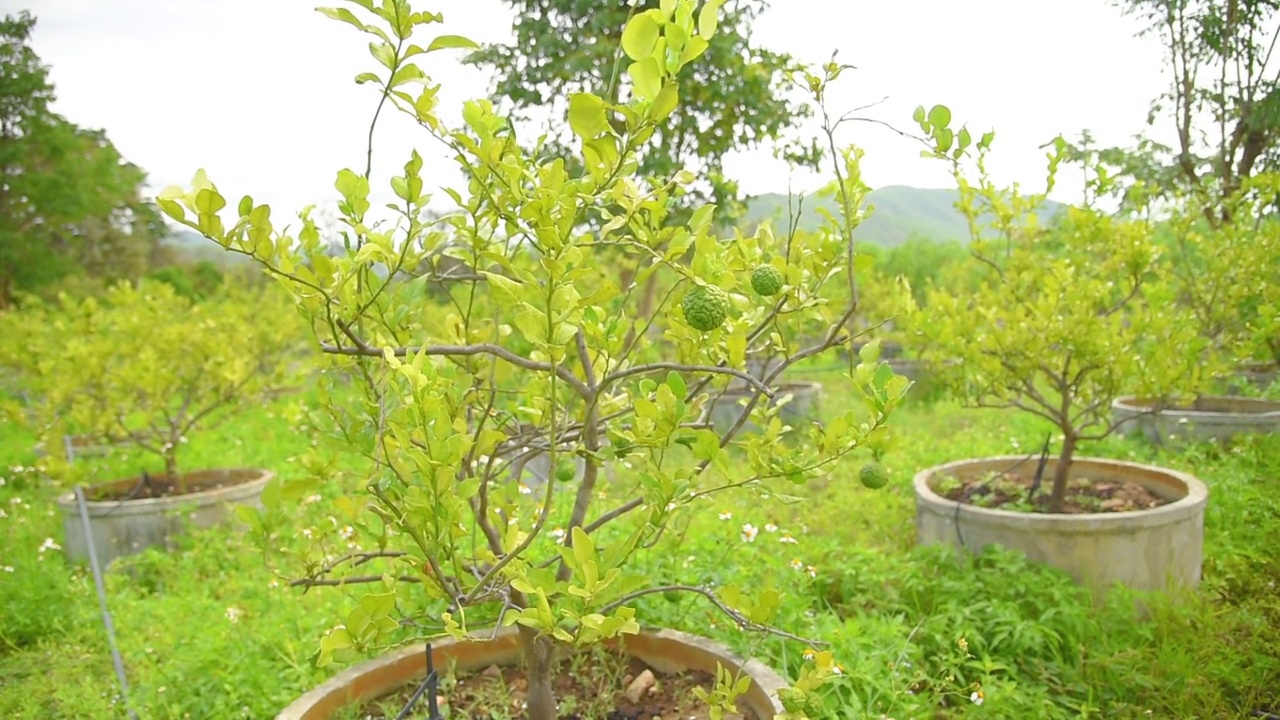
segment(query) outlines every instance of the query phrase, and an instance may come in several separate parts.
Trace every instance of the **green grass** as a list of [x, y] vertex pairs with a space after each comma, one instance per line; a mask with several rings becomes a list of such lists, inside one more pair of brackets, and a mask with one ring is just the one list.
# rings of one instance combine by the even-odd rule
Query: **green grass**
[[[928, 465], [969, 457], [1034, 451], [1045, 439], [1045, 427], [1016, 415], [916, 401], [894, 418], [900, 442], [885, 461], [893, 479], [877, 492], [858, 484], [854, 460], [809, 487], [779, 487], [799, 500], [725, 495], [677, 523], [668, 542], [637, 558], [637, 571], [658, 579], [777, 589], [785, 594], [777, 623], [791, 632], [829, 642], [846, 675], [825, 692], [831, 718], [989, 717], [994, 718], [1234, 718], [1280, 704], [1280, 562], [1280, 438], [1256, 438], [1234, 444], [1157, 448], [1123, 437], [1085, 448], [1083, 453], [1150, 462], [1195, 473], [1210, 485], [1204, 586], [1194, 596], [1152, 601], [1152, 618], [1138, 620], [1122, 593], [1100, 609], [1062, 574], [1003, 551], [963, 560], [936, 548], [915, 548], [911, 476]], [[304, 594], [281, 581], [249, 538], [224, 528], [190, 533], [173, 552], [150, 551], [117, 563], [107, 575], [107, 593], [135, 708], [143, 718], [266, 718], [340, 668], [316, 669], [312, 661], [321, 633], [340, 620], [358, 590], [320, 588]], [[0, 622], [0, 718], [123, 718], [91, 575], [41, 544], [63, 538], [52, 500], [72, 484], [128, 477], [157, 464], [128, 451], [40, 473], [31, 436], [11, 425], [0, 427]], [[258, 466], [298, 479], [305, 474], [297, 459], [315, 443], [304, 414], [314, 395], [304, 392], [253, 410], [193, 440], [184, 457], [186, 468]], [[638, 603], [645, 624], [668, 625], [717, 638], [794, 676], [802, 664], [803, 644], [741, 633], [695, 597], [667, 600], [659, 594]], [[345, 491], [336, 479], [318, 489], [324, 499], [296, 509], [300, 523], [324, 523]], [[744, 522], [761, 529], [753, 543], [742, 539]], [[982, 706], [969, 702], [973, 682], [986, 694]], [[841, 398], [827, 395], [824, 410], [838, 409]], [[817, 379], [834, 383], [834, 374], [815, 373]]]

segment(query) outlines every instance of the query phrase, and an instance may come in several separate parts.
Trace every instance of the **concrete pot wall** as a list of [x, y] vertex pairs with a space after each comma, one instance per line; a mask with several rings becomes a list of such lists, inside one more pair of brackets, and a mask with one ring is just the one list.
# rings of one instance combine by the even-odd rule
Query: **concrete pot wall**
[[[751, 688], [744, 697], [745, 705], [762, 720], [769, 720], [784, 710], [776, 694], [788, 684], [772, 669], [755, 659], [744, 660], [720, 644], [699, 636], [668, 629], [643, 630], [639, 635], [626, 635], [610, 644], [621, 649], [626, 655], [640, 659], [662, 675], [694, 670], [715, 674], [718, 662], [732, 673], [742, 670], [752, 679]], [[416, 644], [350, 668], [297, 699], [276, 716], [276, 720], [328, 720], [346, 708], [383, 697], [410, 683], [420, 683], [426, 675], [425, 644]], [[517, 630], [505, 627], [492, 637], [487, 633], [462, 642], [448, 637], [432, 643], [433, 663], [438, 672], [479, 672], [492, 665], [511, 666], [520, 662]]]
[[[276, 475], [271, 471], [259, 469], [228, 469], [188, 473], [186, 477], [205, 479], [212, 475], [221, 475], [227, 480], [224, 486], [208, 490], [170, 497], [112, 501], [86, 501], [90, 530], [99, 563], [104, 567], [115, 558], [136, 553], [150, 546], [167, 546], [171, 537], [179, 533], [187, 523], [194, 527], [205, 528], [223, 523], [232, 516], [234, 505], [243, 504], [261, 508], [261, 494], [266, 485]], [[74, 492], [58, 497], [57, 506], [62, 514], [65, 534], [64, 551], [71, 562], [89, 562], [88, 547]], [[106, 486], [127, 491], [137, 483], [136, 478], [111, 483]]]
[[1229, 392], [1240, 392], [1244, 390], [1244, 386], [1250, 386], [1256, 389], [1265, 390], [1272, 386], [1280, 377], [1280, 366], [1275, 363], [1248, 363], [1241, 366], [1232, 375], [1233, 382], [1229, 384]]
[[[1134, 482], [1173, 502], [1153, 509], [1113, 513], [1047, 514], [990, 509], [949, 500], [933, 491], [940, 478], [956, 474], [978, 474], [1006, 469], [1024, 456], [1000, 456], [954, 462], [920, 471], [915, 478], [917, 540], [921, 544], [942, 543], [976, 553], [992, 543], [1023, 553], [1028, 559], [1062, 569], [1100, 598], [1114, 582], [1139, 591], [1161, 591], [1199, 586], [1203, 555], [1203, 522], [1208, 488], [1192, 475], [1160, 467], [1099, 458], [1074, 458], [1070, 473], [1072, 477], [1086, 476], [1098, 480]], [[1052, 476], [1057, 460], [1050, 458], [1045, 469], [1046, 478]]]
[[[816, 382], [794, 382], [775, 385], [775, 403], [788, 394], [792, 395], [791, 399], [780, 409], [778, 415], [782, 422], [796, 428], [806, 427], [811, 421], [820, 419], [819, 407], [822, 385]], [[732, 426], [755, 391], [751, 386], [730, 386], [719, 398], [713, 397], [708, 401], [713, 403], [710, 414], [710, 420], [716, 432], [723, 434]], [[749, 432], [758, 431], [757, 426], [748, 419], [739, 432]], [[757, 406], [770, 401], [763, 395]]]
[[1152, 413], [1153, 402], [1131, 397], [1117, 398], [1112, 405], [1112, 416], [1122, 433], [1140, 432], [1153, 442], [1158, 443], [1171, 439], [1203, 440], [1212, 438], [1226, 439], [1243, 434], [1271, 433], [1280, 431], [1280, 402], [1232, 396], [1202, 396], [1189, 406], [1170, 407]]

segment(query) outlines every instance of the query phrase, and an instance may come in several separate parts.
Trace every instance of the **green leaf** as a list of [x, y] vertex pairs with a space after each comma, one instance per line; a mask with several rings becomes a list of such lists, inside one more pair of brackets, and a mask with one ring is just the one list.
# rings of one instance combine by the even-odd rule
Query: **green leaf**
[[634, 16], [624, 29], [621, 42], [623, 50], [632, 60], [639, 61], [650, 58], [660, 35], [660, 27], [647, 13]]
[[396, 66], [395, 47], [388, 43], [381, 43], [376, 41], [369, 44], [369, 49], [372, 56], [388, 69], [392, 69]]
[[701, 9], [698, 18], [698, 31], [700, 37], [709, 38], [716, 32], [718, 21], [718, 11], [725, 0], [707, 0]]
[[607, 130], [609, 126], [605, 110], [605, 101], [592, 93], [575, 93], [570, 96], [568, 116], [571, 129], [576, 134], [586, 140], [591, 140]]
[[665, 121], [678, 105], [679, 97], [678, 84], [674, 82], [664, 85], [657, 95], [654, 100], [652, 111], [654, 118], [659, 121]]
[[366, 25], [361, 21], [350, 11], [344, 8], [335, 8], [321, 7], [316, 9], [328, 17], [351, 25], [362, 31], [366, 31]]
[[686, 383], [680, 374], [674, 371], [668, 373], [667, 384], [671, 389], [676, 397], [683, 398], [688, 394]]
[[658, 63], [653, 57], [634, 63], [628, 68], [628, 73], [632, 80], [635, 95], [643, 100], [654, 100], [661, 90], [661, 75]]
[[929, 112], [928, 119], [935, 129], [939, 129], [946, 128], [951, 120], [951, 114], [948, 108], [942, 105], [935, 105]]
[[433, 39], [426, 49], [427, 53], [433, 52], [437, 50], [448, 49], [479, 49], [480, 47], [478, 43], [466, 37], [458, 35], [441, 35]]

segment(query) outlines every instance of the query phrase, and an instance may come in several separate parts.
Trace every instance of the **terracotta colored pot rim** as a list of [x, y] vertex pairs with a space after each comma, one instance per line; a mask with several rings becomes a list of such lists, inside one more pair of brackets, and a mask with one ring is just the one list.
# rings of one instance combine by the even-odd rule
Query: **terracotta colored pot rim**
[[[1050, 528], [1057, 532], [1096, 532], [1106, 527], [1119, 531], [1129, 528], [1162, 525], [1202, 512], [1208, 496], [1208, 487], [1193, 475], [1163, 467], [1097, 457], [1074, 457], [1072, 463], [1072, 472], [1087, 471], [1091, 467], [1108, 471], [1113, 474], [1133, 474], [1128, 479], [1148, 487], [1154, 491], [1169, 490], [1170, 485], [1180, 490], [1180, 497], [1172, 502], [1153, 508], [1116, 512], [1062, 514], [1027, 512], [988, 508], [948, 499], [935, 492], [932, 486], [937, 480], [969, 467], [993, 464], [998, 467], [1006, 467], [1020, 461], [1035, 467], [1037, 458], [1019, 455], [1005, 455], [960, 460], [921, 470], [914, 478], [913, 485], [918, 504], [925, 504], [935, 511], [942, 509], [972, 518], [981, 517], [998, 520], [1007, 525]], [[1050, 456], [1045, 471], [1047, 476], [1056, 465], [1057, 459]], [[1154, 484], [1157, 477], [1160, 481], [1158, 489], [1143, 481], [1147, 480]]]
[[[741, 668], [753, 681], [745, 698], [761, 720], [771, 720], [775, 714], [784, 712], [777, 692], [788, 685], [774, 670], [755, 659], [745, 660], [717, 642], [700, 636], [669, 629], [643, 629], [639, 635], [626, 635], [620, 639], [627, 655], [641, 659], [660, 673], [696, 670], [714, 673], [716, 662], [721, 662], [731, 671]], [[418, 643], [353, 666], [304, 694], [280, 712], [274, 720], [329, 720], [337, 712], [386, 695], [411, 682], [421, 681], [425, 673], [425, 644]], [[469, 640], [440, 639], [432, 643], [433, 661], [438, 672], [448, 672], [452, 663], [457, 672], [478, 672], [492, 665], [509, 666], [518, 662], [520, 655], [516, 628], [503, 629], [472, 634]]]

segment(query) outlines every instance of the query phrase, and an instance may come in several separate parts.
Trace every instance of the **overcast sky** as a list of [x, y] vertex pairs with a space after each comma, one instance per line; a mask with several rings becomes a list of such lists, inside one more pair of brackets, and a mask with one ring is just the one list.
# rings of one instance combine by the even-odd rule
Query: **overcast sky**
[[[79, 125], [104, 129], [125, 156], [149, 172], [151, 189], [186, 183], [200, 166], [233, 201], [245, 192], [274, 205], [278, 215], [292, 216], [303, 204], [332, 202], [337, 168], [363, 168], [364, 134], [376, 102], [375, 88], [352, 83], [355, 73], [379, 68], [367, 52], [367, 37], [314, 11], [318, 0], [0, 0], [4, 12], [30, 9], [38, 20], [32, 44], [50, 70], [58, 95], [55, 109]], [[754, 42], [814, 63], [827, 60], [833, 50], [859, 70], [842, 78], [829, 103], [836, 112], [890, 97], [868, 114], [910, 129], [913, 107], [943, 103], [974, 130], [997, 130], [993, 170], [1001, 182], [1019, 181], [1031, 189], [1043, 186], [1044, 158], [1039, 146], [1061, 132], [1070, 138], [1089, 127], [1101, 142], [1122, 143], [1143, 129], [1150, 100], [1164, 88], [1160, 48], [1153, 40], [1134, 37], [1138, 27], [1107, 0], [775, 0], [753, 29]], [[951, 182], [940, 163], [919, 158], [919, 147], [871, 125], [850, 126], [840, 140], [865, 147], [864, 178], [872, 186], [946, 187]], [[511, 14], [501, 0], [418, 0], [421, 8], [442, 11], [446, 21], [425, 31], [466, 35], [482, 43], [509, 40]], [[394, 117], [380, 128], [374, 174], [396, 171], [414, 146], [428, 158], [429, 185], [454, 184], [457, 178], [435, 143], [409, 121]], [[790, 170], [764, 153], [736, 155], [727, 166], [747, 193], [814, 189], [820, 179]], [[440, 83], [445, 119], [455, 119], [462, 100], [485, 95], [486, 76], [442, 51], [422, 65]], [[1068, 201], [1079, 195], [1079, 181], [1071, 176], [1054, 196]]]

